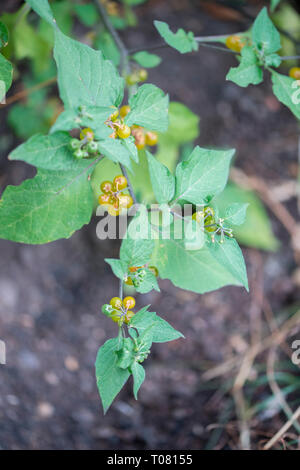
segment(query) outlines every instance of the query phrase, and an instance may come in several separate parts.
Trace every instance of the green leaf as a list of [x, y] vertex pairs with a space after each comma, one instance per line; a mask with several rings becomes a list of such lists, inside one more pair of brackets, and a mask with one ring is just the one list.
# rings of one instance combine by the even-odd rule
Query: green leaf
[[123, 142], [123, 140], [119, 139], [108, 138], [107, 140], [99, 141], [98, 146], [99, 151], [105, 156], [114, 162], [118, 162], [124, 165], [129, 168], [131, 168], [131, 157], [132, 155], [127, 146]]
[[193, 151], [187, 160], [180, 163], [176, 169], [176, 187], [175, 200], [186, 200], [195, 204], [203, 204], [210, 198], [221, 192], [224, 188], [228, 178], [230, 163], [235, 150], [213, 150], [201, 148], [197, 146]]
[[52, 11], [49, 5], [48, 0], [26, 0], [28, 4], [32, 7], [32, 9], [36, 11], [36, 13], [40, 16], [46, 21], [53, 26], [56, 25], [55, 19], [54, 19]]
[[94, 44], [95, 48], [101, 50], [105, 59], [111, 60], [116, 67], [119, 66], [120, 62], [120, 53], [118, 48], [111, 35], [111, 34], [106, 31], [102, 31], [96, 38]]
[[97, 10], [95, 5], [93, 3], [89, 3], [87, 4], [75, 4], [74, 7], [76, 13], [79, 18], [79, 19], [85, 26], [89, 27], [93, 26], [98, 22], [99, 18], [99, 14]]
[[179, 338], [184, 336], [178, 331], [173, 328], [170, 324], [160, 317], [153, 312], [148, 312], [148, 306], [147, 306], [138, 311], [132, 319], [129, 326], [137, 329], [140, 335], [142, 335], [147, 331], [151, 329], [152, 335], [152, 341], [159, 343], [168, 342]]
[[165, 95], [161, 89], [151, 84], [145, 84], [138, 88], [138, 92], [129, 99], [129, 105], [131, 109], [125, 120], [126, 124], [130, 126], [134, 124], [148, 128], [154, 131], [158, 131], [163, 132], [167, 130], [168, 126], [168, 108], [169, 100], [168, 95]]
[[253, 25], [252, 32], [252, 41], [254, 46], [265, 55], [271, 54], [278, 51], [281, 47], [280, 39], [280, 35], [270, 19], [267, 12], [267, 8], [265, 6], [260, 12], [255, 21]]
[[272, 75], [273, 91], [276, 96], [280, 102], [287, 106], [298, 119], [300, 119], [300, 88], [298, 84], [299, 81], [293, 79], [293, 78], [277, 73], [279, 72], [272, 71]]
[[23, 243], [36, 244], [44, 244], [62, 238], [68, 238], [77, 230], [90, 221], [93, 209], [93, 195], [88, 178], [90, 171], [89, 165], [84, 170], [54, 171], [40, 170], [35, 178], [24, 181], [20, 186], [8, 186], [4, 192], [0, 201], [0, 238]]
[[12, 151], [9, 156], [9, 160], [19, 160], [24, 161], [39, 168], [46, 170], [61, 171], [77, 170], [84, 169], [87, 165], [87, 161], [79, 161], [75, 159], [69, 148], [69, 143], [71, 139], [68, 133], [64, 132], [59, 132], [49, 135], [35, 135]]
[[270, 4], [270, 8], [272, 12], [274, 11], [279, 4], [281, 0], [271, 0]]
[[151, 257], [154, 246], [154, 240], [149, 239], [138, 239], [140, 238], [134, 239], [129, 237], [123, 239], [120, 250], [120, 257], [121, 261], [127, 263], [127, 266], [141, 266], [147, 263]]
[[135, 287], [136, 291], [143, 294], [147, 293], [154, 289], [155, 290], [159, 292], [160, 290], [155, 276], [150, 270], [145, 268], [146, 273], [140, 285], [136, 286]]
[[232, 68], [230, 70], [226, 77], [226, 80], [230, 80], [238, 85], [242, 87], [247, 87], [250, 83], [255, 85], [261, 83], [263, 80], [263, 73], [262, 69], [259, 64], [257, 57], [253, 49], [250, 47], [245, 46], [241, 52], [241, 61], [238, 67]]
[[236, 240], [225, 237], [223, 244], [217, 241], [209, 243], [209, 248], [211, 253], [216, 260], [227, 270], [233, 275], [236, 280], [248, 290], [248, 282], [246, 268], [242, 252]]
[[123, 280], [125, 275], [127, 275], [128, 267], [127, 263], [119, 259], [105, 259], [106, 262], [110, 265], [115, 276], [122, 280]]
[[157, 66], [161, 63], [162, 59], [157, 55], [156, 54], [152, 54], [146, 51], [142, 51], [135, 53], [132, 57], [132, 59], [136, 62], [142, 67], [148, 68], [152, 68]]
[[151, 264], [155, 265], [158, 269], [162, 279], [169, 279], [174, 285], [183, 289], [190, 290], [199, 293], [209, 292], [220, 288], [227, 285], [241, 285], [241, 281], [232, 274], [230, 267], [225, 267], [214, 257], [209, 249], [206, 245], [199, 250], [186, 250], [183, 238], [176, 238], [171, 234], [170, 239], [156, 240], [155, 248], [152, 257]]
[[142, 365], [135, 361], [132, 365], [131, 368], [132, 376], [133, 374], [134, 385], [133, 389], [135, 398], [137, 401], [137, 395], [140, 388], [145, 379], [145, 371]]
[[11, 85], [12, 81], [13, 73], [13, 69], [12, 65], [9, 61], [4, 58], [2, 54], [0, 54], [0, 103], [5, 97], [6, 93], [9, 89]]
[[183, 334], [178, 331], [172, 327], [169, 323], [162, 318], [157, 315], [156, 314], [156, 318], [155, 327], [153, 333], [153, 342], [158, 343], [162, 343], [171, 341], [175, 340], [179, 338], [184, 338]]
[[247, 204], [248, 206], [246, 219], [243, 225], [234, 227], [234, 235], [240, 243], [260, 249], [275, 251], [278, 247], [279, 243], [273, 234], [270, 222], [268, 215], [261, 202], [254, 192], [240, 188], [240, 187], [232, 183], [230, 183], [220, 195], [216, 198], [215, 202], [221, 214], [225, 212], [227, 207], [235, 201], [239, 201], [240, 204]]
[[6, 25], [0, 21], [0, 48], [1, 48], [5, 47], [8, 43], [8, 31]]
[[124, 79], [120, 77], [114, 65], [109, 61], [104, 59], [101, 51], [97, 51], [84, 44], [69, 38], [58, 30], [55, 33], [55, 41], [54, 56], [57, 64], [58, 72], [58, 80], [60, 95], [67, 109], [68, 108], [77, 108], [82, 105], [99, 106], [109, 106], [114, 105], [118, 106], [121, 102], [123, 97], [124, 83]]
[[156, 159], [150, 152], [147, 152], [148, 163], [151, 181], [155, 196], [158, 203], [161, 204], [167, 203], [173, 198], [175, 190], [175, 178], [168, 169], [168, 168], [158, 161]]
[[100, 138], [107, 137], [111, 134], [111, 130], [105, 124], [105, 122], [112, 112], [111, 107], [91, 106], [87, 106], [80, 110], [72, 109], [72, 108], [65, 110], [59, 115], [56, 121], [53, 125], [50, 132], [53, 133], [61, 130], [68, 131], [73, 129], [77, 129], [81, 127], [90, 127], [93, 129], [96, 138]]
[[127, 381], [130, 375], [129, 371], [126, 369], [124, 370], [117, 366], [117, 362], [118, 358], [116, 352], [118, 345], [118, 338], [107, 340], [105, 343], [99, 350], [97, 356], [95, 367], [96, 367], [96, 376], [97, 384], [104, 411], [105, 414], [115, 398]]
[[228, 223], [234, 225], [241, 225], [245, 222], [247, 209], [249, 205], [248, 203], [231, 203], [226, 209], [224, 217], [223, 217], [227, 224]]
[[122, 348], [121, 348], [117, 351], [117, 355], [118, 359], [116, 365], [122, 369], [126, 369], [129, 368], [134, 361], [135, 355], [134, 349], [134, 345], [133, 341], [129, 338], [124, 338], [123, 341]]
[[154, 24], [159, 33], [163, 38], [167, 44], [179, 51], [181, 53], [185, 53], [199, 50], [198, 49], [198, 44], [194, 37], [194, 34], [191, 32], [186, 32], [180, 28], [175, 34], [171, 31], [167, 23], [160, 21], [154, 21]]

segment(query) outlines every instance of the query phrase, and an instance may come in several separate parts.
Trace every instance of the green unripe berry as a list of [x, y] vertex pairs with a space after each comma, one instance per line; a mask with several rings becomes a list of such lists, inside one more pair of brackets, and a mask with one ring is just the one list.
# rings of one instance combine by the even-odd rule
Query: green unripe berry
[[85, 152], [79, 148], [73, 153], [73, 154], [75, 158], [80, 159], [84, 158], [85, 154]]
[[107, 316], [110, 316], [113, 310], [113, 307], [112, 306], [108, 304], [104, 304], [102, 307], [102, 313]]
[[69, 145], [72, 150], [75, 150], [81, 147], [79, 146], [81, 145], [79, 140], [74, 138], [70, 140]]
[[87, 147], [86, 147], [88, 152], [94, 154], [98, 152], [98, 146], [97, 142], [93, 141], [92, 141], [88, 143]]

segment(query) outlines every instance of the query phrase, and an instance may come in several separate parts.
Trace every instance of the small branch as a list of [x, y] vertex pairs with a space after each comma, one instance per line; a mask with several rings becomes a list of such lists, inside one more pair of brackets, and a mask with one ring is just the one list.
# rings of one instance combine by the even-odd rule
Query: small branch
[[300, 416], [300, 407], [298, 407], [298, 408], [291, 417], [273, 437], [267, 442], [263, 448], [263, 450], [269, 450], [284, 434], [293, 424]]
[[123, 282], [124, 281], [120, 280], [119, 289], [119, 298], [122, 299], [123, 299]]
[[1, 105], [1, 107], [5, 107], [15, 102], [27, 97], [30, 94], [41, 89], [51, 85], [55, 83], [57, 79], [57, 77], [53, 77], [49, 79], [34, 86], [30, 88], [25, 89], [8, 98], [5, 103]]
[[136, 197], [131, 183], [129, 178], [128, 173], [125, 167], [121, 164], [120, 165], [121, 169], [124, 176], [126, 177], [128, 185], [128, 189], [131, 196], [134, 202], [134, 204], [138, 204], [137, 198]]
[[126, 65], [128, 56], [128, 50], [124, 44], [118, 33], [110, 21], [104, 5], [98, 0], [94, 0], [94, 3], [97, 9], [98, 9], [101, 16], [104, 24], [107, 29], [112, 36], [121, 54], [120, 67], [121, 73], [125, 67], [126, 69]]
[[286, 60], [295, 60], [300, 59], [300, 55], [296, 55], [292, 56], [281, 56], [281, 60], [285, 61]]

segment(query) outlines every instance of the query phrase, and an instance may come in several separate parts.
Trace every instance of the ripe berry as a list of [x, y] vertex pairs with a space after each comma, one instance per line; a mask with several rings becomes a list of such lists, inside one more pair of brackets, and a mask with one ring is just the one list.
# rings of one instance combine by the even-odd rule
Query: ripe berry
[[75, 158], [81, 159], [85, 157], [85, 152], [79, 148], [76, 150], [75, 150], [74, 154], [73, 154]]
[[131, 196], [127, 194], [121, 193], [118, 195], [119, 203], [119, 207], [122, 208], [129, 209], [133, 204], [133, 200]]
[[234, 35], [232, 35], [227, 37], [225, 43], [227, 47], [228, 48], [236, 52], [241, 52], [241, 51], [245, 44], [242, 41], [240, 36]]
[[122, 313], [116, 310], [113, 310], [110, 315], [111, 320], [117, 323], [121, 323], [122, 321], [122, 315], [123, 317]]
[[111, 204], [111, 196], [108, 194], [101, 194], [98, 199], [99, 204], [102, 205], [107, 205]]
[[112, 192], [113, 186], [112, 182], [108, 181], [103, 181], [100, 186], [100, 188], [102, 192], [107, 194]]
[[81, 145], [79, 140], [74, 138], [75, 139], [71, 139], [69, 143], [70, 148], [73, 150], [75, 150], [79, 148], [80, 146]]
[[121, 190], [126, 188], [128, 183], [126, 177], [122, 175], [119, 175], [114, 178], [113, 183], [117, 191]]
[[158, 269], [154, 266], [149, 266], [149, 269], [157, 278], [159, 275]]
[[131, 132], [131, 131], [130, 127], [125, 124], [124, 124], [117, 128], [117, 134], [119, 138], [124, 139], [125, 139], [130, 136]]
[[135, 315], [133, 311], [128, 311], [125, 316], [124, 320], [126, 324], [129, 324], [134, 315]]
[[292, 67], [289, 71], [289, 76], [297, 80], [300, 80], [300, 67]]
[[133, 267], [129, 267], [129, 272], [134, 273], [132, 272], [136, 272], [139, 268], [140, 267], [131, 266]]
[[140, 69], [138, 73], [138, 77], [140, 81], [144, 81], [147, 80], [148, 76], [148, 74], [147, 70], [143, 69]]
[[145, 147], [146, 143], [145, 135], [143, 129], [144, 128], [132, 126], [132, 134], [135, 139], [135, 144], [139, 151]]
[[118, 118], [119, 114], [119, 110], [117, 108], [110, 116], [110, 120], [114, 122]]
[[115, 217], [119, 215], [120, 213], [119, 209], [116, 208], [112, 205], [108, 205], [107, 210], [108, 214]]
[[131, 109], [129, 105], [125, 105], [120, 108], [120, 117], [123, 118], [129, 113]]
[[84, 128], [80, 133], [80, 139], [82, 140], [86, 138], [88, 141], [92, 141], [94, 138], [94, 133], [92, 129], [90, 128]]
[[157, 144], [158, 140], [158, 135], [154, 132], [148, 131], [145, 136], [145, 141], [146, 145], [153, 146]]
[[116, 309], [119, 310], [122, 308], [122, 302], [121, 298], [117, 297], [113, 297], [110, 301], [110, 305]]
[[134, 298], [130, 296], [123, 298], [123, 304], [124, 308], [126, 308], [128, 310], [134, 308], [136, 303]]
[[205, 215], [205, 212], [202, 210], [196, 212], [192, 215], [192, 219], [199, 223], [202, 223], [204, 219]]
[[133, 285], [133, 283], [132, 279], [128, 276], [126, 280], [124, 281], [126, 285]]

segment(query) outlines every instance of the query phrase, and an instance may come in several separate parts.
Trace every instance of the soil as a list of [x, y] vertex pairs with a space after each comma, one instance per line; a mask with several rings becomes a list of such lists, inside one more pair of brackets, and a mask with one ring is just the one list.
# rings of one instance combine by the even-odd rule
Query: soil
[[[221, 381], [205, 382], [201, 374], [249, 346], [254, 317], [262, 312], [255, 310], [257, 292], [262, 288], [275, 316], [295, 307], [300, 301], [299, 289], [291, 276], [296, 268], [288, 235], [278, 220], [270, 213], [274, 232], [281, 242], [281, 249], [275, 254], [244, 248], [250, 283], [250, 294], [233, 286], [200, 296], [174, 287], [167, 281], [160, 281], [161, 292], [136, 297], [140, 306], [148, 304], [185, 335], [186, 339], [155, 346], [146, 363], [146, 380], [140, 392], [139, 401], [133, 400], [131, 379], [104, 418], [94, 376], [94, 362], [99, 346], [115, 333], [115, 325], [100, 313], [100, 306], [116, 294], [118, 284], [104, 258], [118, 256], [119, 243], [112, 241], [99, 241], [96, 236], [96, 219], [69, 240], [62, 240], [42, 246], [31, 246], [0, 240], [0, 336], [7, 344], [7, 364], [0, 367], [0, 449], [178, 449], [239, 448], [239, 421], [231, 407], [232, 399], [230, 392], [223, 392]], [[244, 89], [225, 81], [226, 72], [235, 61], [231, 54], [202, 48], [196, 53], [182, 55], [168, 48], [158, 51], [164, 62], [150, 73], [150, 80], [169, 93], [171, 100], [183, 102], [201, 117], [199, 144], [203, 146], [235, 147], [237, 151], [236, 165], [250, 175], [259, 175], [270, 185], [295, 177], [297, 162], [298, 126], [291, 113], [274, 99], [268, 80], [261, 86]], [[165, 20], [175, 29], [182, 27], [199, 35], [218, 34], [239, 31], [242, 25], [235, 21], [223, 21], [205, 11], [198, 2], [152, 0], [136, 9], [140, 24], [123, 35], [129, 48], [160, 42], [152, 24], [153, 19]], [[286, 419], [278, 412], [251, 422], [254, 449], [265, 435], [274, 435]], [[32, 171], [25, 165], [6, 161], [7, 151], [0, 159], [0, 185], [17, 184]], [[2, 137], [10, 140], [10, 148], [18, 144], [3, 124], [5, 132]], [[294, 217], [298, 217], [295, 199], [287, 204]], [[264, 387], [255, 397], [258, 404], [266, 395]], [[215, 438], [214, 427], [222, 426], [219, 438]], [[266, 321], [261, 319], [262, 331], [267, 330]]]

